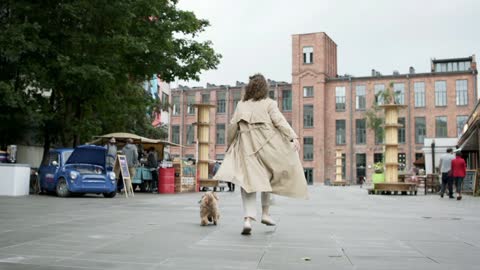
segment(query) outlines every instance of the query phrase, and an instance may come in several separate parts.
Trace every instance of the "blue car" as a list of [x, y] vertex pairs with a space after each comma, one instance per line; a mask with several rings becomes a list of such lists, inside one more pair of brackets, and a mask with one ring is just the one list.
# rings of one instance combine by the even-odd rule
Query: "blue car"
[[90, 193], [102, 193], [104, 197], [111, 198], [115, 197], [117, 183], [115, 173], [106, 169], [106, 148], [101, 146], [87, 145], [79, 146], [74, 149], [65, 148], [50, 150], [48, 164], [39, 167], [40, 184], [42, 191], [55, 192], [61, 197], [66, 197], [73, 193], [79, 194]]

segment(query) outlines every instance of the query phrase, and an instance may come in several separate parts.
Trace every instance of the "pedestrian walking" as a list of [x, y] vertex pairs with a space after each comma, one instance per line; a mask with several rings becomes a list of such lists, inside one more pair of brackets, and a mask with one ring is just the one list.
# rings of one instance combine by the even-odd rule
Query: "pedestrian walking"
[[276, 225], [275, 221], [269, 216], [270, 198], [271, 193], [294, 198], [308, 198], [306, 181], [298, 153], [299, 147], [298, 137], [279, 110], [276, 102], [271, 99], [267, 98], [268, 90], [268, 85], [263, 75], [256, 74], [251, 76], [243, 98], [238, 104], [228, 127], [227, 151], [222, 164], [214, 179], [228, 181], [240, 186], [244, 213], [244, 218], [242, 234], [250, 234], [252, 227], [251, 222], [256, 220], [256, 193], [261, 191], [262, 214], [261, 223], [271, 226]]
[[116, 141], [114, 137], [111, 137], [107, 145], [105, 147], [107, 148], [106, 165], [106, 169], [112, 171], [115, 163], [117, 152], [117, 150]]
[[457, 200], [461, 200], [462, 199], [461, 192], [462, 188], [463, 180], [466, 174], [466, 163], [464, 159], [462, 158], [461, 153], [459, 150], [457, 153], [456, 151], [456, 157], [451, 162], [451, 164], [452, 176], [455, 182], [457, 195]]
[[150, 147], [148, 151], [146, 167], [150, 170], [152, 177], [151, 192], [154, 193], [158, 192], [158, 161], [156, 153], [154, 147]]
[[446, 153], [443, 154], [440, 158], [440, 163], [439, 167], [442, 178], [441, 189], [440, 194], [441, 198], [443, 198], [447, 184], [448, 186], [449, 194], [449, 198], [454, 198], [453, 195], [453, 179], [450, 172], [451, 168], [451, 163], [454, 158], [455, 158], [453, 154], [451, 153], [453, 152], [452, 148], [448, 148]]

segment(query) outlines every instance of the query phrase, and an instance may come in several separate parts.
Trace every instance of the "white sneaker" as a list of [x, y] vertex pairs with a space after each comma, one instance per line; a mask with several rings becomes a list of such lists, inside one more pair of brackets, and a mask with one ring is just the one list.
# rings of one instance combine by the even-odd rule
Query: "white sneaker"
[[250, 235], [251, 233], [252, 227], [249, 219], [246, 219], [244, 222], [243, 230], [242, 230], [241, 234], [244, 235]]
[[269, 226], [276, 226], [276, 222], [269, 216], [262, 216], [262, 218], [261, 223], [266, 225]]

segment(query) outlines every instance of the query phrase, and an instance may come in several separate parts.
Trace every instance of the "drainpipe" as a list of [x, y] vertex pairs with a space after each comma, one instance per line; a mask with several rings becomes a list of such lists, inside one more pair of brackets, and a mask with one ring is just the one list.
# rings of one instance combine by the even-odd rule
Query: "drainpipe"
[[[350, 99], [351, 103], [350, 108], [350, 153], [350, 163], [351, 161], [350, 170], [350, 184], [355, 183], [354, 180], [354, 162], [353, 164], [354, 158], [353, 159], [354, 152], [353, 148], [354, 142], [353, 134], [354, 128], [353, 123], [354, 121], [353, 116], [354, 106], [353, 87], [353, 83], [352, 78], [353, 77], [349, 76], [350, 86]], [[345, 162], [346, 164], [346, 159]]]
[[[180, 135], [180, 139], [181, 145], [185, 145], [184, 130], [185, 114], [185, 110], [184, 103], [185, 99], [184, 94], [185, 96], [184, 89], [182, 88], [179, 90], [181, 91], [180, 100], [180, 104], [179, 104], [181, 111], [181, 118]], [[180, 159], [181, 158], [183, 158], [184, 154], [184, 147], [180, 147], [181, 151]]]
[[432, 140], [431, 146], [432, 156], [432, 174], [435, 174], [435, 140]]

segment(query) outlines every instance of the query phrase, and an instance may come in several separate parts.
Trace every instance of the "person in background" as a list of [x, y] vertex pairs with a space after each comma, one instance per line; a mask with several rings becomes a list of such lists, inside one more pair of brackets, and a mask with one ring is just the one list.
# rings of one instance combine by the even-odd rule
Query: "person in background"
[[133, 139], [129, 138], [126, 145], [124, 146], [122, 150], [122, 154], [126, 156], [130, 178], [131, 179], [133, 179], [135, 175], [136, 171], [136, 167], [137, 167], [139, 162], [138, 155], [138, 151], [137, 147], [133, 144]]
[[107, 145], [105, 147], [107, 148], [106, 163], [106, 169], [112, 171], [115, 163], [117, 151], [116, 141], [114, 137], [112, 137], [109, 141]]
[[452, 176], [455, 182], [457, 194], [458, 194], [457, 199], [457, 200], [461, 200], [462, 199], [461, 192], [464, 176], [465, 178], [466, 172], [466, 163], [464, 159], [462, 158], [461, 153], [459, 150], [457, 153], [456, 151], [456, 157], [451, 162], [451, 164]]
[[408, 172], [409, 176], [410, 174], [410, 181], [415, 183], [417, 182], [418, 168], [414, 165], [416, 164], [412, 164], [412, 165], [409, 171]]
[[440, 158], [440, 162], [439, 167], [442, 178], [441, 189], [440, 194], [441, 198], [443, 198], [447, 184], [448, 186], [449, 194], [449, 198], [454, 198], [453, 195], [453, 180], [451, 176], [450, 177], [451, 163], [454, 158], [455, 158], [452, 153], [454, 153], [453, 152], [452, 148], [448, 148], [447, 153], [443, 154]]
[[158, 174], [157, 169], [158, 171], [158, 164], [156, 152], [154, 147], [150, 147], [148, 151], [146, 167], [150, 170], [152, 177], [152, 182], [151, 189], [152, 193], [154, 193], [158, 192]]

